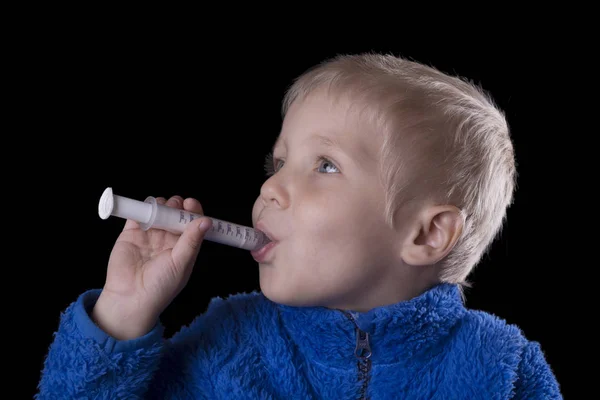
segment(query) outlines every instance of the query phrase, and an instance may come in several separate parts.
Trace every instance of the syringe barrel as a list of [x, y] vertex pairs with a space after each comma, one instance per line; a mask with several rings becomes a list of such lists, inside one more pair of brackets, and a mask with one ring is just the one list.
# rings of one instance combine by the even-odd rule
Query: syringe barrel
[[[155, 197], [147, 197], [144, 202], [113, 194], [112, 188], [105, 188], [98, 205], [98, 211], [101, 218], [106, 219], [112, 215], [138, 222], [142, 230], [147, 230], [152, 228], [165, 230], [177, 234], [183, 233], [188, 223], [204, 215], [158, 204]], [[249, 250], [259, 249], [271, 241], [266, 235], [255, 229], [209, 217], [212, 221], [212, 227], [205, 235], [205, 239], [211, 241]]]
[[[205, 239], [227, 245], [244, 249], [251, 250], [260, 248], [270, 241], [263, 233], [252, 228], [239, 225], [209, 217], [212, 221], [212, 227], [205, 233]], [[150, 196], [143, 202], [151, 206], [151, 214], [146, 223], [140, 223], [140, 227], [145, 230], [152, 228], [165, 230], [173, 233], [180, 234], [185, 230], [187, 224], [203, 215], [159, 204], [154, 197]]]

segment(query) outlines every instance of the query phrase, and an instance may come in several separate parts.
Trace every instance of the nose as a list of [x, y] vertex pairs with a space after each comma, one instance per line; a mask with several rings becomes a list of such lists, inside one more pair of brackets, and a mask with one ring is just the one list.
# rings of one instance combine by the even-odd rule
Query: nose
[[262, 185], [260, 193], [263, 204], [265, 207], [269, 206], [283, 209], [289, 207], [289, 195], [287, 189], [281, 184], [279, 175], [273, 175]]

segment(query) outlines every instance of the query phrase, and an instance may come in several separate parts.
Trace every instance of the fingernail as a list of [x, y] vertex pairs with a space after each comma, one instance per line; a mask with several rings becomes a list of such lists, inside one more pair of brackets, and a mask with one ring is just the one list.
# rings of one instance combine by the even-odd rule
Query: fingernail
[[201, 230], [204, 230], [208, 224], [208, 222], [206, 218], [203, 218], [199, 226], [200, 231]]

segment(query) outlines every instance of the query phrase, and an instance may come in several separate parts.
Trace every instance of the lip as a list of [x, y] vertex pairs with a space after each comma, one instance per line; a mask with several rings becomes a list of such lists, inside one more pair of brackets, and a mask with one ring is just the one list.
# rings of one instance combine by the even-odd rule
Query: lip
[[261, 248], [257, 250], [251, 251], [251, 254], [254, 259], [258, 262], [264, 262], [267, 258], [272, 252], [271, 251], [278, 243], [279, 242], [272, 241], [267, 244]]

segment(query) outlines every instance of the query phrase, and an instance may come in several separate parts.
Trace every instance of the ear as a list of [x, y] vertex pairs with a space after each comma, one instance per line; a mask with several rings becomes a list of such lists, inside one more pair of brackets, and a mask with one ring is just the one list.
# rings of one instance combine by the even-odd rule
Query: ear
[[406, 264], [413, 265], [433, 265], [442, 259], [450, 252], [457, 242], [461, 235], [464, 228], [464, 218], [460, 211], [457, 207], [450, 205], [443, 205], [430, 207], [422, 211], [416, 219], [414, 223], [414, 228], [410, 230], [405, 242], [402, 247], [402, 252], [401, 257]]

